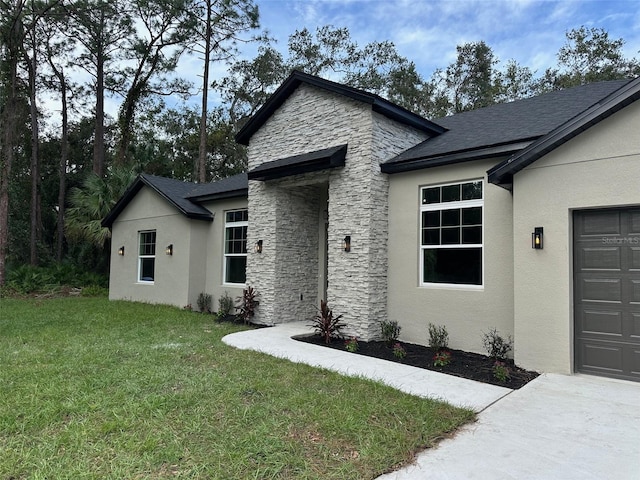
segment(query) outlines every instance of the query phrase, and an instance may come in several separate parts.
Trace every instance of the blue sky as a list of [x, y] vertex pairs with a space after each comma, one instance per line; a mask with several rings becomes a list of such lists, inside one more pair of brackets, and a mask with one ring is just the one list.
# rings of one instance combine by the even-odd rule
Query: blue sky
[[349, 28], [352, 37], [361, 45], [374, 41], [391, 40], [400, 54], [415, 62], [420, 73], [427, 77], [438, 67], [445, 67], [455, 59], [457, 44], [484, 40], [502, 62], [512, 59], [539, 72], [554, 64], [557, 51], [564, 44], [566, 31], [582, 26], [605, 28], [612, 38], [624, 38], [626, 55], [640, 57], [640, 0], [583, 0], [579, 1], [497, 0], [257, 0], [261, 16], [261, 26], [277, 39], [279, 48], [285, 52], [288, 36], [296, 30], [306, 27], [311, 30], [324, 25]]

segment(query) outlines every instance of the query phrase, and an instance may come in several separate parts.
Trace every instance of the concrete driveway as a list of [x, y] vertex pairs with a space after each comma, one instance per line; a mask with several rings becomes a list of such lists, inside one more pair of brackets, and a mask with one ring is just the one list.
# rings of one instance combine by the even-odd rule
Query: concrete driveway
[[545, 374], [516, 391], [399, 364], [294, 341], [290, 336], [310, 332], [304, 324], [294, 323], [228, 335], [222, 341], [238, 348], [256, 350], [293, 361], [330, 369], [348, 375], [370, 378], [415, 395], [440, 398], [453, 404], [469, 407], [479, 413], [477, 422], [462, 429], [453, 437], [418, 455], [414, 464], [395, 472], [381, 476], [377, 480], [443, 480], [447, 479], [518, 480], [534, 479], [547, 480], [640, 480], [640, 384], [590, 376]]
[[570, 376], [546, 374], [506, 396], [480, 413], [478, 422], [464, 428], [451, 439], [444, 441], [436, 448], [422, 452], [413, 465], [396, 472], [381, 476], [378, 480], [451, 479], [488, 479], [600, 480], [604, 479], [627, 480], [640, 480], [640, 384], [587, 376]]

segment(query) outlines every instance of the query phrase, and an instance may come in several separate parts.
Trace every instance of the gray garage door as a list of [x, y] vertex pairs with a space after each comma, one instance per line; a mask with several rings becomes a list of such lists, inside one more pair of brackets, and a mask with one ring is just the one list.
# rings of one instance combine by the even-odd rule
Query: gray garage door
[[640, 208], [581, 211], [574, 213], [574, 287], [575, 309], [575, 340], [576, 370], [580, 372], [640, 381]]

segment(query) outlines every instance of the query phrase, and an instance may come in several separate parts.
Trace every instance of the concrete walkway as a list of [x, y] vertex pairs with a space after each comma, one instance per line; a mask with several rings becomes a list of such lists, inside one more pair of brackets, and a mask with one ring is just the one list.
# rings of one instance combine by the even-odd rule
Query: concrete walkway
[[437, 448], [426, 450], [418, 455], [414, 464], [392, 473], [381, 476], [378, 480], [446, 480], [450, 479], [511, 480], [541, 479], [548, 480], [593, 480], [607, 478], [619, 480], [640, 480], [640, 384], [589, 376], [542, 375], [524, 387], [515, 391], [381, 360], [374, 359], [291, 340], [291, 336], [310, 332], [309, 328], [297, 323], [233, 334], [222, 339], [225, 343], [239, 348], [256, 350], [293, 361], [329, 369], [348, 375], [370, 378], [415, 395], [439, 398], [456, 405], [469, 407], [479, 413], [477, 422], [461, 429], [453, 438], [443, 441]]

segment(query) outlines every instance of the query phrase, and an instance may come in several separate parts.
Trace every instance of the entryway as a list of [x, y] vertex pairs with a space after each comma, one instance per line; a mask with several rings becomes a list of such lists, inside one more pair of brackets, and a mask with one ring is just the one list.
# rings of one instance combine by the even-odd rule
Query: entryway
[[574, 306], [575, 370], [580, 372], [630, 380], [640, 381], [640, 207], [628, 208], [574, 211]]

